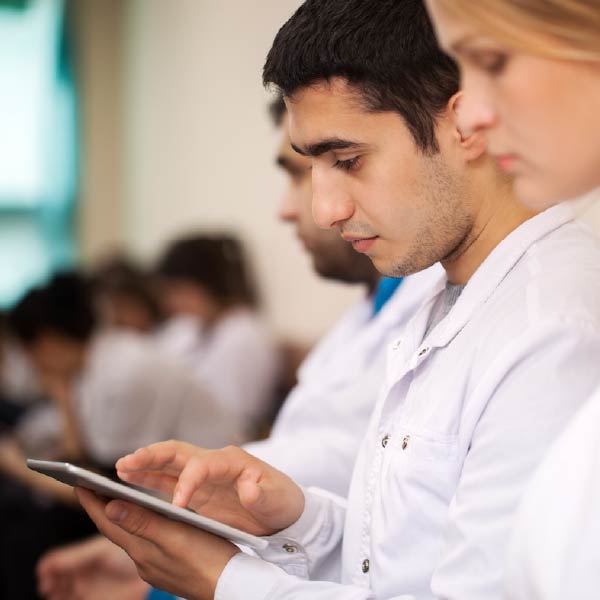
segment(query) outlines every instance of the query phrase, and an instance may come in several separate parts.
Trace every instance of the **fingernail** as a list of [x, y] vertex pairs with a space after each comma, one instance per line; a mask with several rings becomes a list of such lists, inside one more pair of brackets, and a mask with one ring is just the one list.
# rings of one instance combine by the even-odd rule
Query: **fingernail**
[[106, 514], [109, 519], [114, 522], [120, 522], [124, 520], [127, 516], [128, 512], [124, 505], [120, 503], [116, 502], [112, 502], [107, 505]]

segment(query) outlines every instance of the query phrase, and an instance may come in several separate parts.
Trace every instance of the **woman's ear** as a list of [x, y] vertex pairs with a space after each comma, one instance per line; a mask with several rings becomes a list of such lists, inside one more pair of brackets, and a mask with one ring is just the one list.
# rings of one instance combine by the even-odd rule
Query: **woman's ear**
[[449, 100], [448, 107], [448, 111], [454, 123], [456, 141], [459, 143], [465, 154], [465, 158], [467, 162], [476, 160], [482, 156], [487, 150], [487, 141], [482, 131], [473, 131], [466, 128], [463, 119], [461, 119], [461, 112], [465, 110], [465, 106], [468, 102], [468, 96], [464, 91], [459, 91]]

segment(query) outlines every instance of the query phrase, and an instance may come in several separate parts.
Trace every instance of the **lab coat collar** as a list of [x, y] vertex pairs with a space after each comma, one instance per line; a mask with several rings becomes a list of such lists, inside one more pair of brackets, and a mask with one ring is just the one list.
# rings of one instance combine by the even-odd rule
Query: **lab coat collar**
[[[508, 235], [487, 257], [470, 279], [449, 315], [438, 324], [423, 343], [429, 349], [447, 346], [468, 323], [477, 309], [484, 304], [500, 284], [533, 244], [560, 227], [574, 219], [574, 213], [570, 205], [563, 203], [548, 209], [526, 221]], [[447, 279], [438, 283], [437, 294], [428, 302], [429, 313], [437, 295], [443, 291]], [[427, 318], [422, 323], [421, 337], [424, 334]]]

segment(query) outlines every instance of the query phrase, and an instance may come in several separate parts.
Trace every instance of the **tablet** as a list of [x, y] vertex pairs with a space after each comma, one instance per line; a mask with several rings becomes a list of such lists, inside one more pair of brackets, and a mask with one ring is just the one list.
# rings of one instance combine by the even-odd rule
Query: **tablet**
[[72, 486], [82, 487], [93, 491], [104, 497], [126, 500], [154, 511], [173, 520], [179, 521], [206, 531], [239, 544], [258, 550], [264, 550], [269, 544], [266, 540], [200, 515], [189, 509], [178, 507], [153, 495], [152, 492], [130, 486], [124, 483], [116, 482], [108, 478], [85, 469], [68, 463], [27, 459], [27, 466], [31, 469]]

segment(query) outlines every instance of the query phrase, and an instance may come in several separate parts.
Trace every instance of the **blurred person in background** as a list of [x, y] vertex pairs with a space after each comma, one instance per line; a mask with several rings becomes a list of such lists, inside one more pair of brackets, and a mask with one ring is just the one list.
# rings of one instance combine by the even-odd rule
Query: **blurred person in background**
[[[185, 365], [179, 365], [158, 350], [152, 340], [143, 335], [99, 326], [90, 286], [82, 276], [72, 273], [56, 275], [47, 285], [31, 290], [8, 315], [8, 327], [25, 352], [45, 392], [55, 404], [61, 423], [59, 444], [48, 458], [75, 461], [112, 473], [115, 458], [126, 448], [135, 449], [147, 441], [183, 436], [190, 440], [207, 440], [212, 447], [220, 447], [238, 438], [227, 417], [213, 405], [210, 392], [203, 388]], [[11, 590], [9, 598], [34, 598], [34, 566], [41, 553], [52, 546], [88, 535], [95, 529], [84, 514], [67, 506], [74, 499], [70, 489], [45, 477], [41, 477], [26, 468], [24, 450], [15, 438], [4, 438], [0, 444], [0, 473], [18, 490], [10, 496], [4, 495], [0, 508], [3, 522], [0, 550], [0, 590]]]
[[[429, 287], [441, 272], [439, 266], [402, 280], [382, 277], [367, 257], [358, 253], [334, 231], [320, 229], [313, 220], [311, 207], [312, 197], [310, 160], [293, 151], [288, 134], [288, 120], [283, 99], [280, 95], [271, 105], [270, 113], [281, 134], [275, 164], [287, 174], [287, 186], [279, 207], [279, 218], [290, 225], [310, 256], [316, 273], [326, 279], [365, 287], [365, 297], [351, 308], [311, 352], [298, 370], [298, 382], [285, 401], [268, 439], [244, 445], [247, 451], [279, 468], [306, 486], [318, 486], [338, 494], [347, 494], [354, 462], [369, 420], [385, 370], [387, 342], [394, 338], [420, 306]], [[75, 599], [77, 594], [70, 595], [64, 590], [77, 590], [92, 597], [112, 580], [111, 593], [128, 592], [140, 580], [134, 565], [122, 550], [104, 538], [96, 538], [91, 541], [52, 551], [41, 561], [38, 570], [41, 588], [52, 598]], [[141, 588], [132, 592], [132, 600], [145, 598], [148, 592]], [[98, 581], [98, 573], [103, 573], [102, 586]]]
[[165, 316], [160, 303], [156, 282], [152, 276], [126, 257], [118, 254], [99, 263], [90, 273], [90, 281], [94, 298], [98, 308], [100, 320], [104, 325], [134, 331], [140, 333], [153, 334], [163, 324]]
[[276, 345], [258, 311], [258, 295], [241, 241], [230, 235], [199, 234], [176, 240], [169, 245], [158, 262], [156, 269], [162, 306], [168, 318], [167, 325], [158, 343], [162, 350], [183, 361], [205, 389], [209, 390], [214, 402], [225, 415], [237, 433], [238, 444], [255, 438], [256, 432], [271, 412], [279, 373], [279, 360]]
[[27, 411], [41, 400], [42, 393], [34, 371], [24, 352], [8, 333], [6, 323], [6, 316], [0, 313], [0, 433], [3, 428], [12, 430]]
[[156, 274], [143, 268], [125, 256], [118, 254], [100, 263], [92, 270], [90, 277], [94, 302], [97, 307], [101, 324], [105, 327], [136, 332], [144, 335], [154, 342], [160, 351], [175, 359], [188, 358], [197, 346], [200, 334], [200, 326], [196, 317], [188, 314], [169, 314], [165, 309], [161, 300], [160, 288]]
[[[598, 203], [600, 180], [600, 3], [581, 0], [502, 2], [454, 0], [427, 0], [441, 46], [459, 62], [469, 103], [465, 104], [462, 117], [465, 127], [485, 133], [500, 165], [515, 177], [517, 191], [524, 204], [544, 208], [587, 192]], [[509, 554], [506, 581], [506, 597], [510, 600], [556, 600], [567, 598], [590, 600], [598, 597], [600, 585], [600, 395], [599, 389], [574, 418], [552, 448], [534, 476], [517, 515]], [[562, 259], [577, 270], [579, 266], [566, 252]]]
[[55, 276], [46, 286], [32, 290], [18, 303], [9, 316], [9, 327], [22, 345], [48, 394], [56, 404], [63, 418], [63, 446], [60, 453], [62, 457], [74, 460], [87, 459], [110, 470], [122, 447], [138, 447], [144, 439], [166, 439], [180, 434], [189, 439], [207, 439], [214, 448], [231, 441], [229, 428], [220, 429], [219, 424], [223, 419], [210, 400], [210, 394], [191, 377], [187, 369], [162, 355], [151, 342], [138, 334], [99, 327], [89, 286], [82, 276], [74, 274], [61, 274]]

